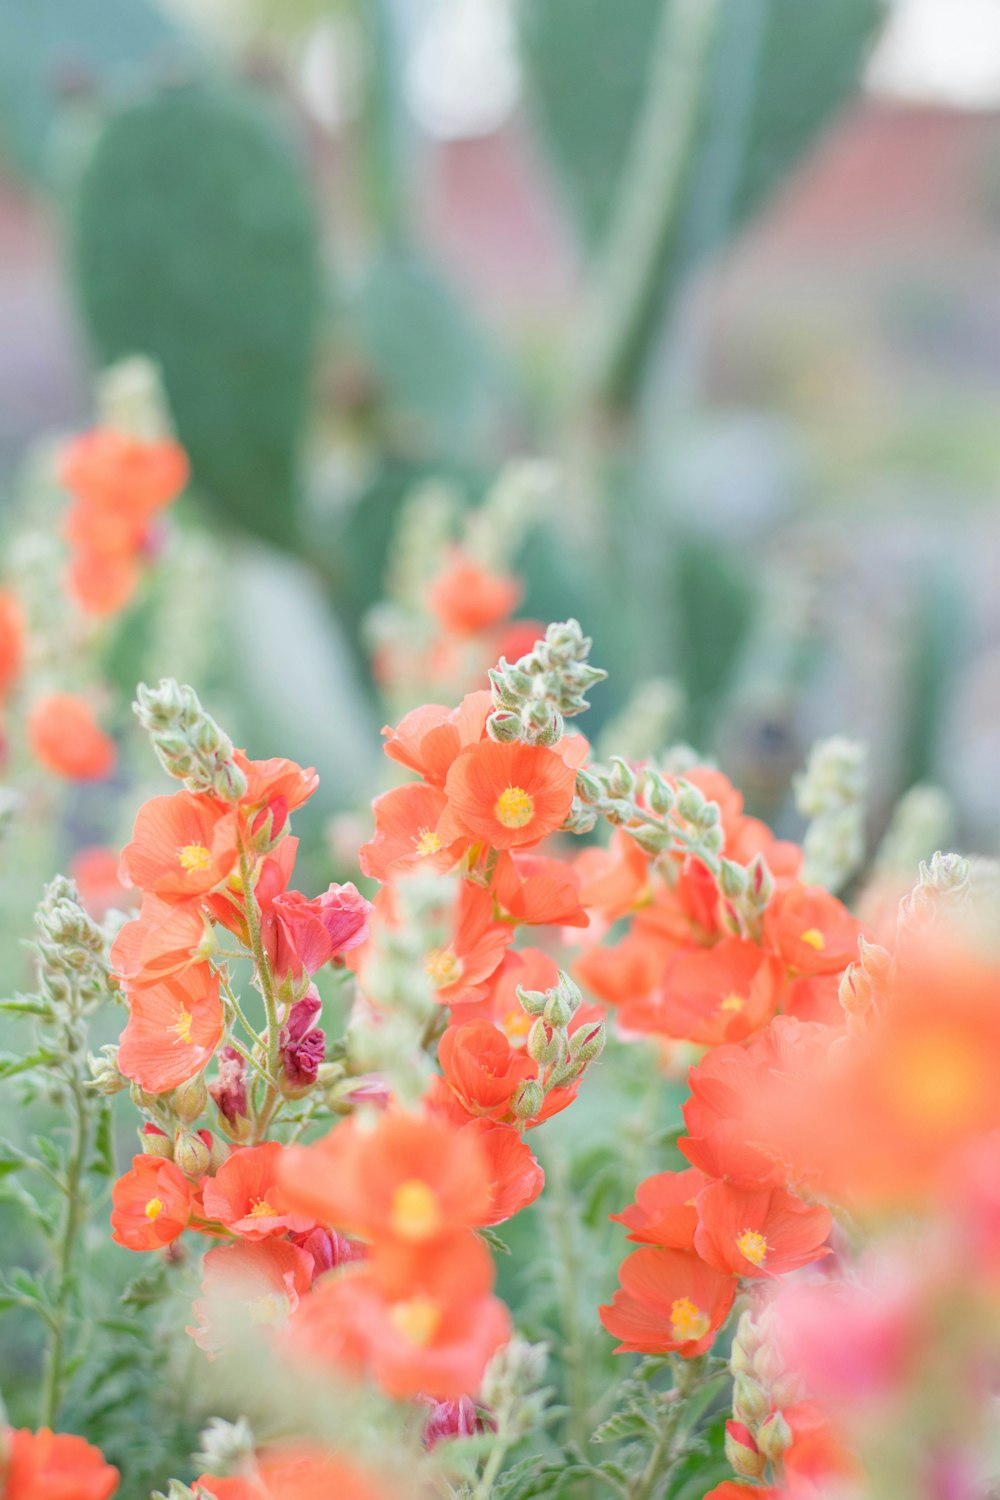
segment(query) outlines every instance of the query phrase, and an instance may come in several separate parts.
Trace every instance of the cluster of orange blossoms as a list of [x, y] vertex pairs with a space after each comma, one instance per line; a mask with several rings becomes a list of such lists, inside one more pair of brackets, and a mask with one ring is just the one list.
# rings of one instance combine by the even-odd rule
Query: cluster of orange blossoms
[[[181, 446], [171, 439], [143, 440], [101, 425], [65, 443], [60, 458], [60, 479], [73, 498], [61, 528], [72, 554], [65, 582], [68, 600], [86, 616], [105, 618], [118, 614], [133, 599], [145, 562], [156, 551], [155, 516], [178, 497], [188, 481], [188, 460]], [[55, 776], [77, 781], [102, 780], [112, 773], [117, 758], [114, 740], [100, 727], [91, 698], [74, 691], [51, 691], [37, 696], [28, 704], [25, 729], [28, 746], [35, 761]], [[23, 672], [27, 644], [25, 610], [11, 588], [0, 589], [0, 714]]]

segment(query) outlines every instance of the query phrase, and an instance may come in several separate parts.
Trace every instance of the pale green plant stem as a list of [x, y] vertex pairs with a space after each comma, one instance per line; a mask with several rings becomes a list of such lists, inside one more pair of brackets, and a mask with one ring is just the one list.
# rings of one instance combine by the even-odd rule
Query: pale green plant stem
[[276, 1082], [280, 1067], [280, 1030], [277, 1001], [274, 994], [273, 979], [267, 954], [263, 946], [256, 897], [252, 883], [252, 869], [246, 849], [241, 842], [240, 851], [240, 870], [248, 932], [267, 1024], [267, 1053], [266, 1070], [261, 1070], [267, 1082], [266, 1092], [256, 1118], [253, 1136], [254, 1143], [262, 1140], [280, 1104], [280, 1091]]
[[40, 1426], [53, 1427], [57, 1418], [65, 1383], [64, 1358], [70, 1296], [73, 1280], [73, 1263], [81, 1224], [83, 1179], [89, 1147], [90, 1125], [90, 1102], [76, 1073], [67, 1077], [73, 1104], [74, 1140], [63, 1185], [64, 1198], [55, 1266], [56, 1280], [49, 1327], [50, 1333], [46, 1357], [40, 1416]]

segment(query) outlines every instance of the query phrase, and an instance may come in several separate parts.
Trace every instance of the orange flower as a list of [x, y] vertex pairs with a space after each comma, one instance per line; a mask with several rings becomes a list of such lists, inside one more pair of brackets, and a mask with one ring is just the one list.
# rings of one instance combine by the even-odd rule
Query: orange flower
[[23, 668], [25, 627], [22, 608], [15, 595], [8, 588], [0, 588], [0, 706], [6, 700], [14, 683], [20, 675]]
[[722, 1180], [704, 1187], [696, 1199], [698, 1226], [695, 1235], [695, 1249], [708, 1264], [737, 1276], [756, 1277], [778, 1275], [825, 1256], [832, 1222], [828, 1209], [806, 1203], [783, 1189], [742, 1189]]
[[207, 1500], [329, 1500], [332, 1495], [338, 1500], [388, 1500], [388, 1493], [374, 1477], [347, 1464], [343, 1459], [318, 1451], [277, 1449], [260, 1455], [255, 1473], [249, 1477], [225, 1478], [202, 1474], [195, 1482], [195, 1493]]
[[139, 917], [123, 925], [111, 946], [110, 957], [115, 971], [132, 987], [156, 983], [167, 976], [179, 973], [202, 961], [212, 946], [211, 929], [200, 909], [192, 904], [171, 904], [147, 892], [143, 896]]
[[206, 1067], [221, 1039], [225, 1025], [219, 990], [219, 978], [206, 963], [190, 969], [182, 978], [170, 976], [130, 993], [130, 1017], [121, 1037], [118, 1058], [120, 1071], [150, 1093], [161, 1094], [178, 1086]]
[[319, 777], [314, 767], [304, 769], [292, 760], [278, 757], [265, 760], [250, 760], [242, 750], [234, 750], [234, 761], [245, 774], [248, 788], [240, 800], [240, 806], [252, 827], [269, 812], [272, 819], [272, 837], [278, 834], [287, 821], [287, 816], [312, 796], [319, 784]]
[[443, 870], [451, 869], [470, 842], [466, 836], [443, 846], [437, 833], [437, 827], [447, 805], [445, 795], [440, 789], [424, 783], [408, 783], [374, 799], [373, 806], [376, 830], [374, 838], [360, 848], [358, 857], [361, 870], [368, 877], [384, 881], [399, 871], [419, 865], [424, 869]]
[[114, 1242], [136, 1251], [159, 1250], [176, 1239], [185, 1231], [190, 1218], [194, 1195], [193, 1186], [173, 1162], [163, 1157], [141, 1154], [133, 1157], [132, 1168], [116, 1182], [112, 1195], [113, 1209], [111, 1220]]
[[764, 921], [764, 941], [778, 956], [791, 973], [804, 976], [839, 973], [857, 956], [860, 925], [838, 899], [821, 887], [807, 887], [796, 883], [778, 891], [765, 912]]
[[506, 619], [513, 611], [521, 598], [522, 588], [518, 579], [512, 576], [496, 574], [476, 562], [459, 548], [453, 548], [445, 569], [431, 584], [428, 594], [428, 604], [444, 631], [459, 637], [473, 636]]
[[102, 553], [89, 548], [80, 550], [72, 560], [67, 572], [67, 583], [70, 592], [87, 613], [99, 616], [112, 615], [124, 608], [133, 596], [140, 578], [140, 567], [136, 557]]
[[587, 908], [596, 908], [609, 924], [617, 921], [642, 902], [649, 889], [649, 859], [637, 843], [622, 828], [616, 828], [608, 849], [593, 848], [583, 851], [573, 863], [578, 878], [581, 904]]
[[777, 1008], [783, 972], [777, 961], [764, 955], [756, 944], [728, 937], [714, 947], [693, 949], [680, 953], [668, 962], [658, 990], [650, 999], [638, 998], [633, 1004], [626, 1000], [620, 1007], [620, 1022], [626, 1029], [639, 1032], [657, 1032], [710, 1047], [741, 1040], [765, 1025]]
[[490, 1211], [489, 1165], [478, 1139], [441, 1120], [391, 1110], [370, 1126], [350, 1118], [313, 1146], [285, 1148], [278, 1163], [278, 1180], [284, 1190], [286, 1205], [312, 1219], [373, 1240], [392, 1238], [414, 1246], [429, 1247], [462, 1230], [484, 1223]]
[[511, 1335], [510, 1317], [505, 1305], [490, 1294], [494, 1268], [487, 1248], [470, 1233], [450, 1237], [430, 1256], [419, 1256], [395, 1246], [378, 1246], [371, 1261], [349, 1267], [319, 1285], [292, 1323], [293, 1344], [304, 1352], [331, 1359], [348, 1370], [369, 1374], [387, 1394], [402, 1398], [422, 1394], [444, 1400], [477, 1391], [488, 1360]]
[[474, 1134], [487, 1158], [491, 1199], [490, 1208], [482, 1223], [492, 1225], [504, 1222], [536, 1200], [544, 1187], [544, 1172], [516, 1127], [482, 1119], [473, 1119], [463, 1127], [464, 1131]]
[[203, 1262], [202, 1296], [192, 1306], [198, 1325], [187, 1330], [207, 1353], [216, 1353], [230, 1342], [235, 1331], [249, 1324], [266, 1327], [283, 1324], [299, 1305], [300, 1298], [307, 1292], [312, 1282], [314, 1263], [311, 1255], [287, 1240], [275, 1238], [254, 1243], [241, 1240], [209, 1250]]
[[444, 1077], [455, 1096], [470, 1115], [497, 1121], [511, 1121], [513, 1100], [524, 1081], [537, 1076], [537, 1067], [524, 1051], [515, 1050], [501, 1030], [486, 1020], [479, 1019], [448, 1027], [438, 1043], [438, 1059]]
[[36, 700], [28, 712], [27, 733], [31, 751], [40, 764], [54, 774], [73, 780], [99, 780], [108, 776], [114, 768], [116, 757], [115, 742], [97, 725], [92, 708], [82, 697], [66, 693], [55, 693]]
[[78, 499], [96, 507], [149, 515], [173, 501], [187, 483], [189, 469], [187, 457], [180, 445], [170, 439], [148, 440], [133, 438], [108, 428], [99, 427], [78, 436], [66, 444], [61, 458], [60, 475], [62, 482]]
[[682, 1250], [642, 1248], [629, 1255], [620, 1268], [621, 1289], [615, 1293], [611, 1304], [598, 1309], [604, 1327], [621, 1342], [615, 1352], [663, 1353], [675, 1351], [688, 1358], [704, 1352], [711, 1346], [715, 1333], [729, 1314], [738, 1284], [735, 1278], [712, 1268], [695, 1255]]
[[278, 1162], [285, 1148], [277, 1142], [235, 1150], [215, 1175], [204, 1183], [203, 1200], [206, 1217], [216, 1220], [243, 1239], [253, 1241], [285, 1233], [305, 1233], [312, 1229], [315, 1221], [312, 1217], [295, 1213], [288, 1208], [284, 1190], [278, 1180]]
[[465, 695], [457, 710], [441, 705], [425, 705], [413, 710], [403, 718], [395, 729], [385, 725], [382, 732], [387, 738], [384, 748], [387, 756], [417, 773], [430, 785], [442, 787], [452, 764], [462, 748], [482, 740], [486, 721], [493, 708], [492, 693], [486, 689]]
[[506, 912], [519, 924], [587, 927], [590, 919], [581, 904], [576, 876], [572, 868], [557, 860], [534, 854], [516, 854], [507, 852], [500, 855], [497, 861], [493, 884], [494, 894]]
[[436, 988], [436, 998], [440, 1004], [453, 1006], [482, 998], [485, 993], [484, 982], [494, 974], [514, 936], [512, 927], [494, 921], [492, 901], [488, 892], [470, 882], [463, 882], [459, 890], [452, 919], [453, 924], [451, 940], [444, 947], [428, 952], [424, 965]]
[[133, 839], [122, 851], [122, 869], [129, 882], [169, 903], [205, 896], [223, 883], [233, 869], [238, 857], [236, 816], [231, 806], [213, 798], [184, 791], [150, 799], [138, 810], [133, 830]]
[[555, 751], [518, 742], [504, 743], [484, 740], [463, 750], [453, 762], [444, 784], [449, 806], [437, 832], [444, 842], [465, 833], [500, 850], [535, 845], [561, 825], [571, 808], [575, 785], [575, 771]]
[[3, 1500], [108, 1500], [119, 1487], [119, 1471], [105, 1461], [102, 1453], [79, 1436], [66, 1433], [55, 1434], [47, 1427], [34, 1432], [22, 1429], [0, 1433], [0, 1450], [5, 1451]]
[[[555, 960], [541, 949], [527, 947], [507, 951], [501, 964], [491, 978], [487, 994], [482, 1001], [462, 1006], [461, 1020], [484, 1019], [500, 1027], [513, 1046], [523, 1045], [534, 1019], [523, 1009], [517, 994], [518, 987], [538, 991], [554, 988], [559, 979], [559, 969]], [[600, 1019], [601, 1015], [594, 1006], [583, 1006], [573, 1019], [577, 1021], [581, 1011], [590, 1019]]]
[[698, 1219], [695, 1203], [698, 1193], [709, 1183], [704, 1174], [693, 1168], [677, 1172], [663, 1172], [650, 1177], [639, 1184], [636, 1190], [636, 1202], [610, 1218], [625, 1225], [630, 1231], [628, 1238], [632, 1241], [668, 1248], [693, 1250]]
[[653, 995], [662, 975], [669, 954], [675, 949], [656, 932], [634, 926], [617, 945], [593, 946], [584, 952], [576, 962], [573, 972], [580, 983], [605, 1004], [638, 1007], [645, 1000], [651, 1007], [655, 1005]]
[[107, 846], [94, 846], [80, 849], [72, 859], [71, 874], [78, 888], [82, 903], [95, 920], [102, 921], [110, 909], [126, 911], [135, 906], [135, 895], [122, 886], [119, 879], [120, 854], [117, 850]]

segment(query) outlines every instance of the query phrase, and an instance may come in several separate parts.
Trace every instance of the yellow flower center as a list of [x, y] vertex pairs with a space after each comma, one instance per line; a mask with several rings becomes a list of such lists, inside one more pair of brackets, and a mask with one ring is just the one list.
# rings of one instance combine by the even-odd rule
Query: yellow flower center
[[885, 1071], [883, 1084], [890, 1107], [904, 1125], [923, 1134], [969, 1129], [991, 1090], [989, 1061], [973, 1038], [943, 1023], [918, 1030], [916, 1034], [899, 1041]]
[[390, 1224], [394, 1233], [407, 1240], [417, 1241], [426, 1239], [435, 1233], [441, 1222], [440, 1208], [437, 1196], [427, 1183], [418, 1179], [407, 1179], [398, 1186], [393, 1195], [390, 1211]]
[[747, 1228], [737, 1237], [736, 1244], [740, 1253], [756, 1267], [760, 1267], [764, 1264], [769, 1247], [765, 1237], [757, 1231]]
[[144, 1212], [146, 1217], [154, 1222], [163, 1210], [164, 1206], [162, 1201], [158, 1198], [153, 1198], [146, 1203]]
[[192, 1024], [193, 1018], [191, 1012], [183, 1008], [173, 1029], [182, 1043], [189, 1045], [193, 1045]]
[[509, 1012], [502, 1021], [502, 1027], [509, 1041], [514, 1042], [524, 1040], [530, 1030], [535, 1018], [528, 1015], [522, 1008], [518, 1007]]
[[418, 832], [418, 836], [413, 840], [417, 856], [422, 859], [441, 850], [441, 842], [436, 832], [426, 827], [421, 827]]
[[425, 970], [437, 988], [441, 988], [454, 984], [462, 975], [462, 962], [452, 950], [447, 948], [441, 948], [430, 951], [425, 961]]
[[731, 992], [724, 997], [720, 1002], [719, 1008], [723, 1011], [729, 1013], [737, 1013], [743, 1009], [745, 1002], [745, 998], [735, 992]]
[[190, 844], [178, 848], [178, 857], [181, 868], [187, 872], [203, 871], [209, 868], [212, 862], [210, 850], [202, 844]]
[[276, 1325], [286, 1318], [290, 1309], [290, 1303], [288, 1297], [275, 1292], [262, 1295], [252, 1300], [249, 1305], [251, 1320], [256, 1325]]
[[678, 1343], [699, 1340], [708, 1332], [711, 1322], [710, 1318], [690, 1298], [685, 1297], [674, 1300], [671, 1307], [671, 1332], [673, 1340]]
[[247, 1216], [254, 1218], [276, 1216], [276, 1211], [269, 1203], [266, 1198], [254, 1200]]
[[826, 945], [823, 933], [818, 928], [810, 928], [801, 933], [801, 941], [807, 944], [818, 952], [822, 952]]
[[519, 786], [508, 786], [500, 795], [494, 807], [495, 816], [504, 827], [511, 829], [519, 829], [525, 827], [532, 821], [535, 811], [534, 801], [530, 794]]
[[390, 1319], [397, 1331], [415, 1345], [424, 1346], [432, 1340], [441, 1323], [441, 1310], [437, 1301], [423, 1294], [418, 1294], [408, 1300], [394, 1304], [390, 1311]]

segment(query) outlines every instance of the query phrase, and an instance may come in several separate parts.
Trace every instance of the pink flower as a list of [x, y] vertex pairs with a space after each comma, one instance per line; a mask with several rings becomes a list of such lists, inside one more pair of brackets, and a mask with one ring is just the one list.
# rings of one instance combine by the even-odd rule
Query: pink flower
[[306, 975], [311, 975], [337, 955], [363, 943], [367, 936], [371, 903], [361, 896], [352, 882], [342, 885], [332, 884], [323, 895], [310, 899], [297, 891], [286, 891], [276, 895], [269, 903], [263, 919], [263, 935], [276, 980], [280, 983], [290, 978], [296, 982]]

